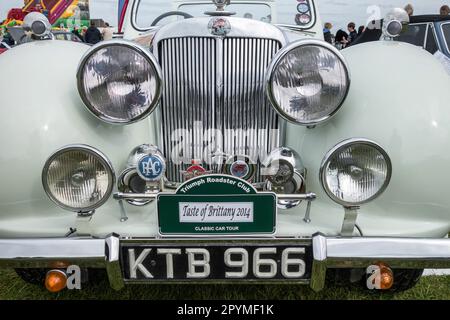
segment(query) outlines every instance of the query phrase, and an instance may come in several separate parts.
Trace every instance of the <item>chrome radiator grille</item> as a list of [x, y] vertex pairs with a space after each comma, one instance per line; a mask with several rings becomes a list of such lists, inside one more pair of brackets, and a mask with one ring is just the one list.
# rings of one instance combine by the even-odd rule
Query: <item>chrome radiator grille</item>
[[[170, 182], [180, 182], [184, 181], [182, 172], [188, 168], [192, 159], [202, 160], [205, 168], [216, 173], [221, 171], [221, 165], [210, 166], [203, 162], [212, 152], [225, 154], [225, 158], [234, 155], [247, 155], [256, 158], [256, 153], [265, 154], [280, 146], [281, 141], [280, 120], [268, 101], [264, 91], [264, 82], [266, 70], [274, 55], [282, 47], [278, 41], [269, 39], [241, 38], [219, 38], [186, 37], [161, 40], [158, 45], [158, 54], [163, 73], [165, 84], [160, 107], [161, 121], [161, 147], [167, 159], [167, 177]], [[183, 164], [174, 161], [173, 154], [183, 155]], [[177, 129], [187, 129], [181, 138], [180, 131], [174, 135]], [[258, 163], [256, 182], [261, 182]]]

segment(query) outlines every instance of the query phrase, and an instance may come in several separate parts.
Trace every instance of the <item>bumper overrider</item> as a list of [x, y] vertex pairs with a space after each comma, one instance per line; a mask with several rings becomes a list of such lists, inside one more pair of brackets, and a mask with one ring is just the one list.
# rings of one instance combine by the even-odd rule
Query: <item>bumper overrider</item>
[[[75, 265], [85, 268], [102, 268], [106, 269], [111, 287], [117, 290], [123, 288], [125, 284], [134, 281], [126, 280], [124, 267], [128, 266], [123, 260], [123, 248], [134, 247], [142, 247], [148, 245], [162, 248], [176, 244], [184, 246], [195, 243], [195, 248], [226, 246], [231, 243], [238, 244], [261, 244], [265, 247], [272, 245], [276, 246], [284, 243], [295, 244], [308, 247], [313, 257], [305, 263], [312, 264], [306, 268], [310, 270], [310, 279], [288, 279], [281, 282], [296, 283], [309, 283], [313, 290], [320, 291], [325, 287], [325, 278], [327, 269], [334, 268], [364, 268], [379, 263], [387, 264], [392, 268], [412, 269], [423, 268], [450, 268], [450, 239], [375, 237], [328, 237], [319, 233], [308, 239], [229, 239], [225, 240], [203, 239], [123, 239], [117, 235], [113, 234], [103, 239], [97, 238], [64, 238], [0, 239], [0, 267], [13, 268], [58, 268], [58, 265]], [[253, 282], [275, 282], [257, 279]], [[146, 279], [150, 284], [153, 279]], [[191, 279], [196, 282], [201, 279]]]

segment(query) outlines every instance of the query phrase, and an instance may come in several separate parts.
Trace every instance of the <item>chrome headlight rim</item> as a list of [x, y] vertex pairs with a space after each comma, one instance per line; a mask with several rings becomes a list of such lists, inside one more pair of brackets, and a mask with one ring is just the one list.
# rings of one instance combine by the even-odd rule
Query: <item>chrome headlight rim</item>
[[[329, 150], [326, 154], [320, 166], [319, 175], [319, 179], [322, 187], [331, 200], [347, 208], [356, 207], [366, 204], [374, 200], [383, 194], [389, 185], [392, 177], [392, 162], [389, 156], [382, 146], [376, 142], [372, 140], [364, 138], [353, 138], [342, 141]], [[334, 194], [327, 186], [325, 170], [332, 156], [336, 153], [352, 145], [356, 145], [361, 144], [369, 146], [377, 150], [384, 158], [386, 162], [387, 169], [387, 173], [386, 178], [381, 188], [373, 195], [367, 199], [363, 201], [355, 202], [351, 202], [345, 201], [334, 195]]]
[[[97, 149], [91, 146], [83, 144], [70, 144], [72, 145], [67, 145], [55, 151], [46, 161], [43, 167], [41, 178], [44, 190], [49, 199], [58, 206], [65, 210], [73, 212], [93, 212], [108, 201], [112, 194], [116, 181], [116, 175], [112, 164], [106, 155]], [[93, 205], [82, 208], [76, 208], [68, 206], [62, 203], [51, 193], [47, 179], [47, 173], [52, 162], [59, 156], [64, 153], [71, 151], [83, 151], [89, 153], [97, 158], [108, 172], [109, 180], [108, 188], [103, 199]]]
[[[277, 53], [268, 67], [265, 82], [265, 89], [268, 99], [279, 115], [285, 120], [294, 124], [304, 126], [311, 127], [325, 122], [329, 120], [339, 111], [346, 100], [351, 86], [351, 78], [349, 66], [345, 58], [339, 50], [330, 44], [322, 40], [314, 39], [304, 39], [302, 40], [295, 41], [284, 47]], [[342, 99], [334, 110], [328, 115], [315, 120], [305, 121], [301, 121], [291, 116], [280, 107], [277, 102], [274, 94], [273, 83], [273, 77], [276, 69], [281, 61], [291, 52], [291, 51], [304, 46], [315, 46], [327, 49], [333, 53], [340, 61], [344, 67], [346, 75], [347, 88]]]
[[[162, 95], [163, 81], [162, 70], [155, 56], [148, 50], [144, 47], [136, 43], [125, 40], [112, 39], [114, 40], [103, 41], [93, 46], [83, 55], [77, 68], [77, 88], [80, 96], [87, 110], [98, 119], [109, 124], [118, 125], [126, 125], [138, 122], [146, 118], [155, 110], [159, 103]], [[128, 121], [123, 121], [109, 118], [97, 111], [87, 97], [86, 93], [83, 89], [83, 70], [86, 63], [95, 53], [104, 48], [110, 46], [122, 46], [135, 51], [146, 59], [151, 64], [154, 69], [157, 82], [155, 96], [151, 104], [147, 110], [140, 115]]]

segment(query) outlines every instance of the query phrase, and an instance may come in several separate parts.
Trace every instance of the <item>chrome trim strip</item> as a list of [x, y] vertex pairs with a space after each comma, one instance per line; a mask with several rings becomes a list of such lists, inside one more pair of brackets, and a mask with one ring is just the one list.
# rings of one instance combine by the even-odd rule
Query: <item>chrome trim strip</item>
[[118, 235], [112, 235], [105, 239], [106, 247], [105, 246], [106, 251], [106, 269], [110, 285], [113, 289], [118, 290], [122, 289], [124, 286], [120, 261], [120, 240]]
[[435, 260], [446, 259], [450, 257], [450, 239], [439, 239], [387, 238], [326, 238], [327, 259], [336, 261], [330, 265], [340, 265], [341, 259], [356, 259], [360, 260], [369, 259], [416, 259], [420, 260], [427, 259], [431, 259]]
[[139, 6], [141, 0], [135, 0], [131, 9], [131, 14], [130, 18], [131, 22], [131, 26], [136, 30], [140, 32], [146, 32], [155, 29], [160, 28], [156, 26], [154, 27], [148, 26], [147, 28], [143, 28], [137, 25], [137, 14]]
[[[113, 196], [115, 200], [156, 200], [160, 194], [172, 194], [170, 193], [147, 193], [149, 194], [128, 193], [116, 192]], [[316, 194], [312, 193], [305, 194], [277, 194], [276, 196], [278, 200], [291, 201], [302, 201], [304, 200], [309, 201], [313, 201], [317, 198]], [[176, 193], [171, 193], [174, 194]]]
[[381, 262], [385, 263], [392, 268], [404, 268], [408, 269], [423, 268], [450, 268], [450, 239], [410, 238], [380, 237], [371, 237], [357, 238], [353, 237], [345, 238], [327, 237], [321, 234], [317, 234], [313, 236], [313, 258], [314, 256], [311, 284], [311, 288], [315, 291], [321, 291], [325, 286], [325, 279], [326, 269], [331, 268], [366, 268], [371, 265]]
[[438, 51], [441, 51], [439, 52], [444, 53], [442, 47], [441, 43], [440, 43], [436, 28], [434, 24], [432, 23], [430, 26], [432, 30], [433, 35], [435, 42], [436, 43], [438, 47]]
[[[441, 32], [441, 36], [443, 39], [446, 46], [445, 50], [449, 53], [450, 53], [450, 48], [449, 43], [447, 43], [446, 33], [445, 33], [443, 28], [445, 24], [446, 25], [450, 25], [450, 21], [449, 23], [442, 23], [440, 26]], [[440, 41], [437, 41], [439, 44], [440, 46]]]
[[[77, 88], [81, 98], [87, 110], [98, 119], [106, 123], [122, 125], [134, 123], [144, 119], [152, 113], [158, 105], [162, 94], [162, 88], [164, 85], [161, 68], [156, 59], [150, 51], [142, 46], [134, 42], [121, 39], [114, 39], [107, 41], [101, 42], [93, 46], [85, 53], [81, 59], [77, 69]], [[94, 53], [103, 48], [109, 46], [123, 46], [132, 49], [145, 58], [152, 66], [154, 71], [157, 84], [154, 98], [148, 109], [143, 113], [137, 117], [127, 122], [108, 119], [104, 117], [99, 113], [97, 112], [88, 99], [83, 89], [83, 70], [86, 62]]]
[[[113, 166], [111, 162], [104, 153], [95, 148], [88, 145], [80, 144], [71, 144], [63, 147], [54, 152], [46, 161], [43, 167], [41, 178], [42, 183], [44, 190], [49, 198], [57, 205], [62, 208], [69, 211], [76, 212], [88, 212], [92, 211], [96, 209], [105, 203], [109, 198], [113, 190], [115, 183], [116, 178], [115, 173]], [[49, 167], [52, 162], [56, 157], [65, 152], [72, 151], [78, 151], [76, 150], [86, 152], [91, 154], [98, 158], [102, 162], [108, 173], [110, 177], [110, 183], [103, 199], [94, 205], [82, 209], [74, 208], [69, 207], [62, 204], [51, 194], [47, 181], [47, 175]]]
[[[329, 151], [325, 155], [320, 166], [319, 175], [319, 179], [321, 183], [322, 187], [328, 196], [335, 202], [346, 207], [352, 207], [361, 205], [369, 202], [375, 199], [381, 195], [385, 191], [389, 184], [392, 176], [392, 164], [391, 160], [389, 156], [382, 146], [375, 142], [371, 140], [363, 138], [353, 138], [342, 141], [335, 146]], [[388, 169], [386, 180], [382, 187], [375, 195], [368, 199], [364, 201], [356, 203], [350, 203], [342, 200], [338, 198], [327, 188], [326, 183], [326, 179], [324, 170], [331, 156], [335, 153], [341, 149], [342, 149], [354, 144], [365, 144], [373, 147], [379, 151], [385, 158]]]
[[0, 266], [5, 267], [14, 267], [35, 268], [39, 267], [54, 268], [53, 262], [75, 263], [80, 266], [101, 267], [105, 264], [105, 239], [81, 238], [39, 238], [37, 239], [0, 239]]
[[312, 241], [313, 249], [313, 254], [312, 275], [310, 285], [311, 289], [317, 292], [322, 290], [325, 286], [327, 268], [326, 263], [327, 255], [326, 238], [323, 234], [318, 234], [313, 237]]
[[[272, 105], [280, 116], [284, 119], [294, 124], [306, 126], [313, 126], [331, 119], [340, 109], [346, 100], [351, 86], [351, 78], [349, 66], [341, 52], [333, 46], [322, 40], [314, 39], [304, 39], [295, 41], [284, 47], [276, 54], [267, 70], [265, 82], [265, 90], [268, 98]], [[347, 85], [345, 94], [333, 112], [327, 116], [320, 119], [304, 122], [299, 122], [281, 109], [278, 105], [274, 96], [272, 83], [274, 72], [278, 65], [288, 53], [297, 48], [304, 46], [316, 46], [324, 48], [332, 52], [342, 63], [346, 71]]]

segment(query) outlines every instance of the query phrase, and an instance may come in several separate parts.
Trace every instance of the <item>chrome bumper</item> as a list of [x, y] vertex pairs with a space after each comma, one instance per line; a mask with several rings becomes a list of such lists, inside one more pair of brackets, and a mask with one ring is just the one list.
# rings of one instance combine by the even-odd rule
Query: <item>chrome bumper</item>
[[[328, 268], [364, 268], [378, 262], [383, 262], [394, 268], [450, 268], [450, 239], [398, 238], [368, 238], [347, 238], [327, 237], [321, 234], [317, 234], [312, 237], [313, 261], [312, 276], [310, 283], [312, 290], [319, 291], [324, 288], [326, 272]], [[55, 263], [62, 262], [70, 264], [76, 264], [82, 267], [106, 268], [111, 287], [119, 291], [124, 285], [120, 262], [120, 238], [116, 235], [111, 235], [104, 239], [86, 238], [58, 238], [36, 239], [0, 239], [0, 267], [23, 268], [57, 268]], [[268, 239], [264, 241], [278, 241]]]
[[58, 268], [58, 264], [63, 263], [66, 265], [77, 265], [81, 267], [106, 268], [111, 287], [117, 290], [123, 288], [123, 283], [119, 257], [119, 237], [115, 235], [111, 235], [105, 239], [85, 238], [67, 238], [23, 239], [0, 239], [0, 267], [21, 268]]

